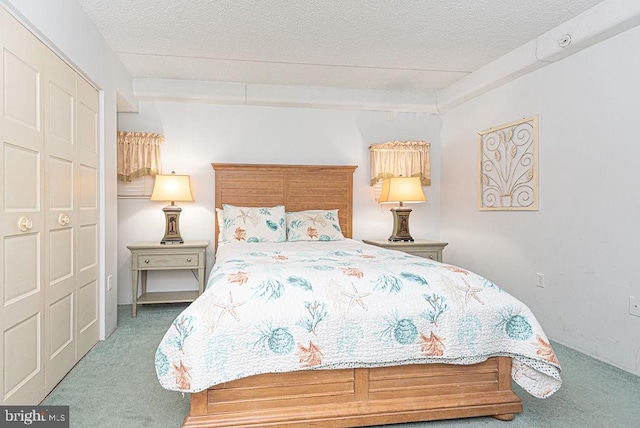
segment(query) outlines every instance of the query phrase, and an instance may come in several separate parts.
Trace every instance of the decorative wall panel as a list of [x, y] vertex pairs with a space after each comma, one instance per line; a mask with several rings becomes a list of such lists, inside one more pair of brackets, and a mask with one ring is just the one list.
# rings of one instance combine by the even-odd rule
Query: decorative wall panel
[[538, 133], [538, 117], [529, 118], [479, 132], [480, 163], [479, 210], [538, 210], [538, 174], [537, 155]]

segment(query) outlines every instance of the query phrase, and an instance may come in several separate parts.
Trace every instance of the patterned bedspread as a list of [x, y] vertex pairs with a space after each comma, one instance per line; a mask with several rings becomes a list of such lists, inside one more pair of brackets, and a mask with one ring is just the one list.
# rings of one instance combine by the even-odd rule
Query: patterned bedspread
[[261, 373], [425, 363], [473, 364], [500, 355], [513, 357], [512, 378], [533, 396], [545, 398], [557, 391], [561, 384], [559, 363], [542, 328], [526, 306], [490, 281], [466, 269], [345, 239], [345, 241], [236, 244], [232, 243], [221, 246], [205, 292], [176, 318], [157, 349], [155, 363], [159, 381], [165, 389], [187, 392], [197, 392], [219, 383]]

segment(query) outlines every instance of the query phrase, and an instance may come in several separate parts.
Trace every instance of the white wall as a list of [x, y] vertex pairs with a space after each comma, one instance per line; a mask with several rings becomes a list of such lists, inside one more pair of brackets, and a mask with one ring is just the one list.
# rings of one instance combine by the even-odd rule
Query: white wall
[[115, 239], [117, 227], [116, 194], [116, 147], [115, 143], [117, 124], [116, 108], [117, 96], [126, 103], [135, 104], [132, 86], [132, 79], [93, 23], [86, 15], [76, 0], [0, 0], [0, 6], [4, 5], [11, 12], [21, 19], [25, 25], [101, 90], [100, 144], [101, 172], [100, 182], [101, 192], [100, 198], [101, 246], [100, 252], [101, 266], [101, 292], [100, 296], [101, 316], [101, 337], [103, 338], [116, 328], [117, 320], [117, 285], [110, 292], [105, 289], [105, 278], [112, 274], [113, 284], [117, 284], [117, 243]]
[[[435, 115], [424, 113], [404, 113], [250, 106], [224, 106], [201, 103], [157, 102], [141, 102], [139, 113], [119, 113], [119, 129], [125, 131], [157, 132], [166, 137], [162, 147], [163, 173], [174, 171], [191, 175], [195, 203], [181, 203], [181, 234], [185, 240], [209, 239], [208, 267], [213, 264], [214, 204], [214, 173], [210, 163], [216, 162], [315, 164], [341, 164], [358, 166], [354, 176], [354, 238], [386, 238], [391, 234], [392, 218], [388, 206], [382, 207], [375, 202], [373, 190], [369, 185], [369, 145], [390, 140], [423, 140], [431, 142], [432, 170], [432, 186], [424, 187], [429, 203], [412, 206], [411, 229], [413, 237], [438, 238], [439, 223], [440, 119]], [[130, 253], [125, 246], [140, 240], [160, 241], [164, 231], [163, 203], [142, 200], [120, 199], [118, 203], [118, 258], [119, 280], [118, 303], [131, 303]], [[196, 287], [195, 279], [186, 271], [149, 273], [149, 287], [155, 290], [187, 289]]]
[[[486, 276], [529, 305], [551, 338], [635, 374], [640, 374], [640, 318], [629, 315], [629, 295], [640, 297], [640, 283], [637, 258], [640, 254], [640, 200], [638, 196], [638, 161], [640, 154], [640, 28], [635, 28], [460, 105], [442, 115], [442, 159], [441, 238], [451, 243], [446, 250], [446, 259]], [[536, 212], [479, 212], [477, 208], [479, 170], [477, 132], [532, 115], [539, 115], [539, 153], [540, 209]], [[546, 274], [546, 288], [536, 288], [536, 272]]]

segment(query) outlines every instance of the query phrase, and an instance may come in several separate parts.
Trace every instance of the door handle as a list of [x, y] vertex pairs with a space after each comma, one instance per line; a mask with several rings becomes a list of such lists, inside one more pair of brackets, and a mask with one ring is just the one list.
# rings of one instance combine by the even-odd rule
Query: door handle
[[61, 226], [63, 226], [69, 223], [70, 221], [70, 219], [68, 215], [64, 214], [60, 214], [58, 218], [58, 221]]
[[33, 227], [33, 223], [31, 219], [25, 216], [19, 218], [18, 225], [19, 229], [23, 232], [25, 232], [29, 230]]

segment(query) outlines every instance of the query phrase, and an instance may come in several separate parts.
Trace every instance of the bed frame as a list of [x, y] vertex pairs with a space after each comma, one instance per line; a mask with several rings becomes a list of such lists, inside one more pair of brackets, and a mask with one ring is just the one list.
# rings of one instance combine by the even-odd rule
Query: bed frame
[[[392, 367], [302, 371], [287, 373], [257, 375], [217, 385], [204, 391], [191, 394], [190, 411], [184, 422], [185, 427], [261, 426], [282, 427], [324, 426], [329, 427], [358, 426], [486, 416], [509, 421], [522, 410], [522, 401], [511, 389], [511, 360], [507, 357], [493, 357], [482, 363], [468, 366], [441, 364], [409, 365]], [[283, 204], [289, 212], [312, 209], [339, 209], [340, 223], [345, 236], [352, 237], [352, 195], [354, 166], [271, 165], [225, 164], [214, 163], [215, 177], [215, 205], [220, 208], [223, 203], [244, 206], [271, 206]]]

